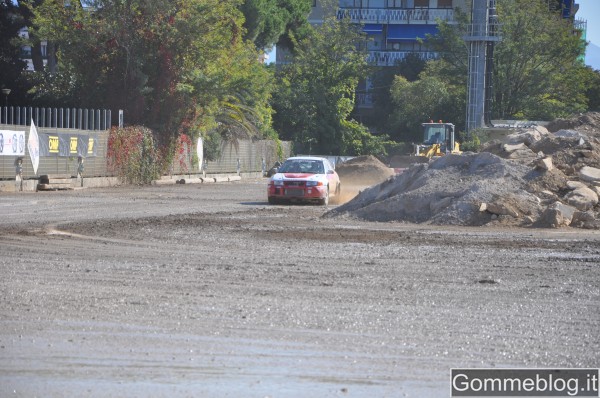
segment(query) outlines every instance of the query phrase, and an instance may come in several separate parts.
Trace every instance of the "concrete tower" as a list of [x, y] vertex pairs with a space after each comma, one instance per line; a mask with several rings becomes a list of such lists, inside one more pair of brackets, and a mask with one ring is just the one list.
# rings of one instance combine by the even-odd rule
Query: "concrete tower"
[[[495, 0], [472, 0], [471, 17], [471, 23], [468, 36], [464, 39], [469, 45], [468, 81], [466, 127], [468, 133], [475, 129], [480, 128], [486, 125], [486, 111], [489, 111], [491, 104], [491, 77], [493, 61], [493, 49], [495, 42], [499, 41]], [[487, 121], [489, 124], [489, 112]]]

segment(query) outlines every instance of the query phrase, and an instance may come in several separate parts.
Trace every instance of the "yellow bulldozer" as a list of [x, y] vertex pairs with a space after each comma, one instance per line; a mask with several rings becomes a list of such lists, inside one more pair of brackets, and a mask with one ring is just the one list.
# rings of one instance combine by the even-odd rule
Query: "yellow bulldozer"
[[455, 126], [451, 123], [445, 123], [441, 122], [436, 123], [432, 122], [426, 123], [422, 123], [423, 131], [423, 141], [419, 144], [414, 144], [414, 151], [412, 155], [399, 155], [393, 156], [390, 160], [390, 166], [399, 172], [403, 169], [408, 168], [411, 164], [418, 163], [426, 163], [435, 158], [440, 157], [446, 154], [453, 153], [457, 154], [461, 153], [459, 143], [455, 141]]
[[455, 141], [455, 126], [451, 123], [444, 123], [440, 122], [436, 123], [431, 122], [427, 123], [422, 123], [423, 131], [423, 144], [415, 144], [415, 156], [423, 157], [430, 159], [442, 156], [449, 153], [461, 153], [459, 143]]

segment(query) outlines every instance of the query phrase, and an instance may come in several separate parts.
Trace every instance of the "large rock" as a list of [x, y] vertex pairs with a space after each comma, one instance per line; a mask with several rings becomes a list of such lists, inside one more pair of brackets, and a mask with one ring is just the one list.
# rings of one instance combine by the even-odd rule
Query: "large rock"
[[519, 217], [519, 213], [514, 209], [514, 207], [509, 204], [496, 202], [486, 203], [486, 210], [490, 213], [498, 215], [507, 215], [515, 218]]
[[580, 179], [597, 184], [595, 183], [600, 183], [600, 169], [592, 167], [586, 166], [585, 166], [580, 169], [579, 174]]
[[568, 226], [571, 224], [574, 213], [577, 211], [574, 207], [566, 205], [560, 202], [556, 201], [547, 207], [542, 213], [537, 223], [541, 226], [556, 228]]
[[519, 143], [511, 144], [506, 144], [502, 145], [502, 148], [505, 152], [510, 153], [514, 152], [518, 150], [524, 150], [529, 148], [522, 142]]
[[600, 229], [600, 220], [596, 219], [593, 212], [589, 211], [584, 212], [580, 211], [575, 211], [572, 218], [571, 225], [573, 227], [588, 229]]
[[575, 207], [579, 210], [584, 211], [592, 209], [597, 204], [599, 199], [597, 193], [593, 190], [585, 186], [580, 186], [567, 194], [565, 197], [567, 203]]
[[509, 156], [508, 155], [508, 159], [519, 160], [526, 160], [528, 161], [532, 159], [535, 159], [537, 156], [534, 152], [527, 148], [528, 149], [524, 149], [511, 152]]
[[503, 144], [501, 149], [505, 152], [505, 157], [516, 160], [523, 159], [532, 159], [537, 157], [537, 155], [523, 143], [517, 144]]
[[535, 163], [537, 169], [545, 171], [549, 171], [553, 169], [554, 167], [552, 162], [552, 158], [553, 157], [549, 156], [537, 160]]
[[568, 181], [567, 182], [567, 188], [571, 190], [574, 190], [579, 188], [583, 188], [587, 187], [587, 185], [579, 181], [574, 181], [570, 180]]
[[540, 140], [545, 136], [549, 134], [548, 130], [542, 126], [537, 126], [531, 129], [523, 130], [519, 131], [511, 134], [506, 137], [506, 142], [509, 144], [518, 144], [522, 143], [528, 146]]

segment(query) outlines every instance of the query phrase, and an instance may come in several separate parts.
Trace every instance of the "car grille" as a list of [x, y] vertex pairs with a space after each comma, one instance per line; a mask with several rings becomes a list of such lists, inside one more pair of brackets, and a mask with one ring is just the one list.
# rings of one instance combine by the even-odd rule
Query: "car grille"
[[305, 182], [303, 181], [286, 181], [284, 183], [286, 187], [300, 187], [305, 185]]
[[285, 189], [285, 196], [290, 197], [299, 197], [304, 196], [304, 190], [302, 189]]

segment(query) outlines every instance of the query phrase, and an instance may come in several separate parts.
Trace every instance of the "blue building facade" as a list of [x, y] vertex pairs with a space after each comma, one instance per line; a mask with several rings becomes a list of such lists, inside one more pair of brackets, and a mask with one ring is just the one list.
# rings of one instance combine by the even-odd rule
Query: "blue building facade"
[[414, 53], [425, 59], [435, 58], [436, 54], [428, 50], [429, 49], [418, 41], [425, 38], [427, 34], [435, 34], [437, 30], [437, 20], [454, 21], [454, 7], [463, 5], [464, 1], [441, 0], [340, 0], [336, 16], [340, 19], [349, 19], [355, 23], [364, 24], [364, 30], [371, 38], [368, 45], [369, 63], [378, 66], [392, 66], [406, 57], [409, 53]]

